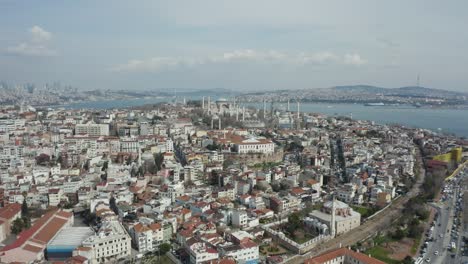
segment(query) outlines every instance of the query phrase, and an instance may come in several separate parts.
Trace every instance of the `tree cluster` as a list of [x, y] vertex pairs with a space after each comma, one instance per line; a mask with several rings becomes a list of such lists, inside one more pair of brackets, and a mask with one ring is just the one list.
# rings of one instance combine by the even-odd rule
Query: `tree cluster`
[[13, 221], [11, 228], [11, 232], [14, 234], [18, 234], [22, 231], [29, 228], [31, 225], [31, 221], [28, 207], [25, 199], [23, 202], [21, 209], [21, 217], [18, 218]]

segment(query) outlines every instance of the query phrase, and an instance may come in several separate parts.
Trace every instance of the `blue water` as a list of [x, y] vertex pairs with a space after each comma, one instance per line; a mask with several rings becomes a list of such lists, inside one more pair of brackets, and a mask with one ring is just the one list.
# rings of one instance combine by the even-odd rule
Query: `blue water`
[[[413, 127], [430, 129], [436, 132], [457, 134], [459, 136], [468, 137], [468, 110], [454, 109], [439, 109], [391, 106], [366, 106], [359, 104], [336, 104], [314, 103], [305, 103], [300, 106], [301, 112], [321, 113], [332, 116], [352, 116], [353, 119], [374, 121], [381, 124], [401, 124], [409, 127]], [[297, 111], [296, 105], [291, 104], [290, 111]], [[255, 107], [261, 107], [258, 103]], [[280, 104], [277, 108], [281, 108]]]
[[[410, 127], [426, 128], [438, 132], [455, 134], [459, 136], [468, 137], [468, 110], [419, 108], [407, 107], [375, 106], [366, 106], [359, 104], [336, 104], [314, 103], [303, 103], [301, 106], [301, 112], [323, 113], [327, 115], [350, 116], [354, 119], [368, 120], [383, 124], [401, 124]], [[65, 105], [63, 107], [74, 109], [90, 108], [97, 109], [103, 109], [120, 108], [144, 105], [145, 104], [155, 104], [161, 102], [173, 100], [169, 98], [154, 98], [150, 99], [115, 100], [103, 101], [96, 101], [82, 102]], [[296, 111], [296, 104], [291, 104], [291, 110]], [[285, 104], [281, 105], [276, 105], [275, 108], [285, 108]], [[262, 107], [261, 104], [250, 104], [251, 106]], [[193, 98], [186, 98], [188, 100]]]

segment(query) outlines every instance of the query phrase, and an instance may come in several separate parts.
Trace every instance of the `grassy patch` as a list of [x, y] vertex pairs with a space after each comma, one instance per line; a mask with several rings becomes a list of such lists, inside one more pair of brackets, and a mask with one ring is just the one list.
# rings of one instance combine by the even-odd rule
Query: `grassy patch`
[[259, 250], [261, 254], [269, 256], [279, 255], [284, 254], [288, 252], [286, 249], [280, 246], [275, 244], [270, 244], [272, 245], [264, 245], [260, 246]]
[[352, 206], [352, 209], [357, 212], [360, 213], [362, 218], [367, 218], [372, 215], [379, 210], [370, 207], [358, 206]]
[[314, 238], [315, 237], [310, 235], [306, 233], [305, 232], [304, 237], [297, 238], [293, 238], [294, 241], [300, 244], [302, 244]]
[[262, 163], [258, 163], [253, 165], [252, 167], [256, 169], [270, 169], [274, 167], [278, 166], [282, 164], [282, 162], [266, 162]]
[[380, 245], [384, 243], [388, 243], [391, 242], [396, 241], [396, 240], [388, 236], [380, 235], [378, 236], [377, 236], [373, 239], [375, 244], [376, 245]]
[[411, 248], [411, 254], [416, 254], [419, 247], [420, 242], [422, 238], [422, 234], [418, 235], [414, 240], [414, 242]]
[[366, 251], [365, 253], [369, 255], [370, 253], [371, 257], [372, 257], [380, 260], [386, 263], [392, 264], [396, 264], [400, 263], [400, 261], [394, 260], [388, 257], [388, 253], [389, 253], [386, 249], [380, 246], [376, 246]]

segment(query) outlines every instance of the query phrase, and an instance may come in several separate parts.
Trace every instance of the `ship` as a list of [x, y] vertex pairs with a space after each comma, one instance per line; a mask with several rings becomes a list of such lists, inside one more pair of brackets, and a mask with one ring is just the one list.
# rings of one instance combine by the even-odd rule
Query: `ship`
[[384, 106], [386, 105], [382, 102], [378, 102], [380, 103], [366, 103], [363, 105], [368, 106]]

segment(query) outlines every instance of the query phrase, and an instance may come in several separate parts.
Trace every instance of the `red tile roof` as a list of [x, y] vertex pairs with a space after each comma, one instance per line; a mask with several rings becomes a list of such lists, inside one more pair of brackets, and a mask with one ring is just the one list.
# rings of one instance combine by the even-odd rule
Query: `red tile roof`
[[43, 249], [39, 247], [34, 246], [29, 244], [27, 244], [27, 245], [23, 247], [23, 249], [29, 251], [37, 253], [42, 251]]
[[304, 264], [321, 264], [335, 259], [339, 257], [346, 256], [357, 260], [361, 263], [368, 264], [385, 264], [385, 262], [383, 262], [374, 258], [368, 256], [364, 254], [356, 252], [346, 248], [338, 248], [340, 249], [333, 250], [305, 261]]
[[63, 219], [55, 217], [45, 225], [33, 238], [35, 240], [43, 242], [44, 244], [48, 243], [63, 226], [67, 221], [67, 219]]
[[30, 228], [21, 232], [18, 236], [15, 242], [11, 244], [4, 247], [0, 252], [2, 252], [21, 247], [26, 244], [29, 240], [44, 245], [48, 243], [59, 230], [64, 226], [68, 219], [63, 219], [63, 214], [56, 209], [55, 209], [45, 214], [43, 217], [42, 217], [34, 222], [33, 226]]
[[11, 203], [13, 204], [9, 204], [2, 208], [0, 208], [0, 218], [4, 219], [9, 220], [17, 214], [21, 212], [21, 204], [15, 203]]

